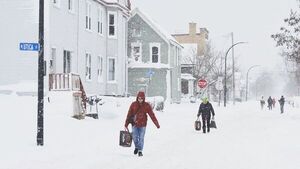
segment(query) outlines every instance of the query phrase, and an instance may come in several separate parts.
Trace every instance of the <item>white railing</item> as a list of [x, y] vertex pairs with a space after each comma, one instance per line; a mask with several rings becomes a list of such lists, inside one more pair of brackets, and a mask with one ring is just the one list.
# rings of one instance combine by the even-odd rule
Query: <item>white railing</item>
[[80, 77], [78, 74], [70, 73], [56, 73], [52, 74], [49, 74], [49, 91], [63, 91], [67, 90], [74, 91], [80, 91]]

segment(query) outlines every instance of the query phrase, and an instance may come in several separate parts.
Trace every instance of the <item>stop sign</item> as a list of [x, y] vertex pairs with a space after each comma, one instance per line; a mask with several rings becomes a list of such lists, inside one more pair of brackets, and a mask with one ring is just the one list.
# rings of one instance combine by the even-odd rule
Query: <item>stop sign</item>
[[198, 86], [201, 88], [205, 88], [207, 85], [207, 81], [204, 79], [199, 79], [198, 82]]

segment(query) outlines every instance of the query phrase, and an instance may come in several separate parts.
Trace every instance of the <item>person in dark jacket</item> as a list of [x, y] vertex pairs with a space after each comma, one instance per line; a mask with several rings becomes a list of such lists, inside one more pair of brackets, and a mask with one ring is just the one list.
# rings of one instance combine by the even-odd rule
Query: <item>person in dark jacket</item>
[[125, 123], [125, 127], [128, 131], [128, 126], [131, 122], [132, 126], [132, 134], [135, 147], [134, 154], [138, 154], [139, 156], [143, 156], [143, 153], [142, 153], [144, 145], [144, 138], [146, 129], [147, 121], [147, 114], [148, 114], [153, 122], [156, 126], [157, 128], [161, 128], [156, 117], [152, 110], [152, 108], [149, 103], [145, 102], [145, 93], [141, 91], [137, 94], [136, 101], [135, 101], [131, 104], [129, 109]]
[[271, 97], [270, 95], [267, 101], [268, 102], [268, 106], [269, 110], [272, 110], [272, 105], [273, 101]]
[[278, 99], [278, 101], [280, 105], [281, 114], [284, 113], [284, 107], [285, 99], [282, 95], [279, 101]]
[[264, 97], [262, 96], [260, 101], [261, 109], [262, 110], [263, 110], [265, 103]]
[[209, 131], [210, 133], [210, 126], [211, 114], [213, 117], [212, 116], [213, 120], [215, 115], [214, 110], [212, 104], [210, 103], [209, 102], [207, 97], [205, 97], [202, 99], [202, 103], [200, 104], [198, 112], [197, 117], [202, 116], [202, 122], [203, 126], [202, 124], [203, 133], [206, 133], [206, 128], [208, 133]]

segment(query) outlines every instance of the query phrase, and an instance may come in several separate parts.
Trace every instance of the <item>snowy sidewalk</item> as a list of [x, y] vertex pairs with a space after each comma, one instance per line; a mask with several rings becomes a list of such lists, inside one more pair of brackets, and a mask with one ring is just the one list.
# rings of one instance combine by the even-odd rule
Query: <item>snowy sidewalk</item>
[[45, 103], [45, 147], [36, 147], [36, 97], [0, 96], [0, 106], [4, 108], [0, 122], [1, 141], [0, 148], [0, 156], [1, 160], [0, 169], [93, 169], [97, 168], [106, 169], [194, 169], [202, 168], [209, 169], [300, 169], [300, 163], [298, 159], [300, 155], [300, 137], [299, 133], [300, 125], [300, 109], [286, 107], [286, 114], [280, 114], [278, 106], [275, 110], [260, 110], [257, 102], [240, 103], [235, 106], [219, 107], [213, 102], [216, 113], [216, 120], [218, 129], [212, 129], [208, 135], [194, 130], [194, 124], [199, 105], [187, 103], [167, 105], [164, 112], [155, 112], [162, 129], [157, 129], [149, 118], [145, 138], [144, 157], [133, 156], [133, 148], [123, 148], [118, 145], [119, 132], [123, 127], [127, 111], [132, 98], [121, 98], [115, 101], [107, 102], [101, 108], [101, 113], [98, 120], [90, 118], [83, 120], [75, 120], [62, 111], [64, 107], [51, 107], [51, 104]]

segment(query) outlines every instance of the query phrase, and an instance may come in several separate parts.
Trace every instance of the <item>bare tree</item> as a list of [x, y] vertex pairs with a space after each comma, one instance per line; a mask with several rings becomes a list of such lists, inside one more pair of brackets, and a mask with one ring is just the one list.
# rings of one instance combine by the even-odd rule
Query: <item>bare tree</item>
[[[276, 46], [282, 48], [282, 52], [280, 54], [285, 58], [287, 65], [288, 63], [287, 69], [290, 73], [291, 72], [295, 73], [296, 77], [298, 80], [298, 86], [300, 83], [300, 32], [300, 16], [299, 11], [298, 11], [291, 10], [288, 18], [284, 19], [284, 23], [287, 25], [285, 27], [281, 27], [279, 33], [273, 34], [271, 36], [276, 42]], [[290, 70], [290, 66], [292, 63], [294, 69]], [[298, 10], [300, 9], [300, 4], [299, 6]], [[300, 0], [296, 1], [300, 2]]]

